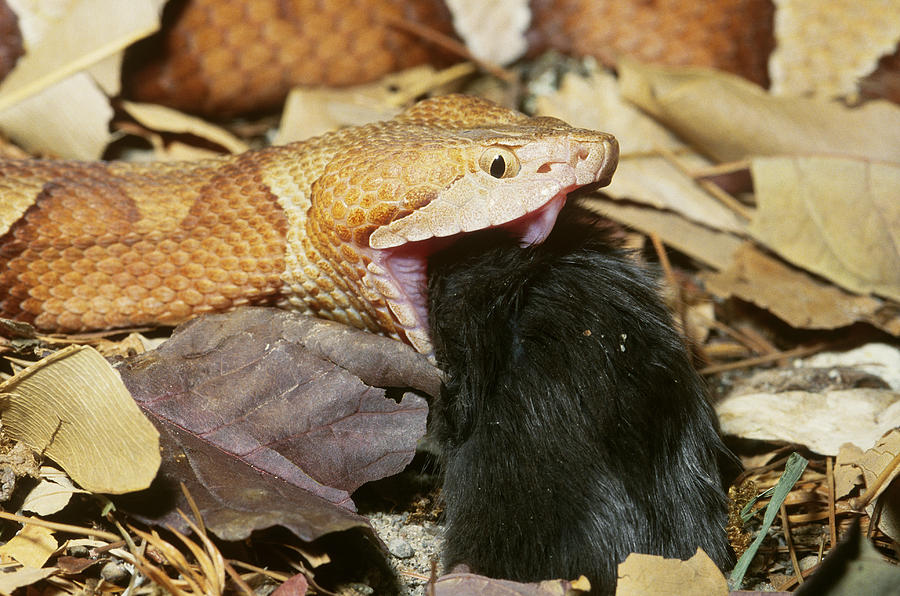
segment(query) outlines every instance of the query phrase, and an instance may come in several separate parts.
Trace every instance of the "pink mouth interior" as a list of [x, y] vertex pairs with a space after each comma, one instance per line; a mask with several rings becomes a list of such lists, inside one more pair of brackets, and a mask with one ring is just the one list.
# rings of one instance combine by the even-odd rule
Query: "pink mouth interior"
[[[387, 270], [402, 295], [393, 301], [409, 304], [414, 308], [417, 316], [417, 327], [428, 330], [427, 292], [427, 274], [428, 260], [431, 255], [453, 244], [462, 234], [408, 243], [395, 248], [377, 252], [381, 253], [374, 260]], [[566, 188], [538, 209], [526, 214], [519, 218], [495, 227], [509, 230], [513, 236], [518, 237], [522, 247], [543, 242], [553, 229], [558, 215], [565, 204], [567, 193], [572, 189]]]

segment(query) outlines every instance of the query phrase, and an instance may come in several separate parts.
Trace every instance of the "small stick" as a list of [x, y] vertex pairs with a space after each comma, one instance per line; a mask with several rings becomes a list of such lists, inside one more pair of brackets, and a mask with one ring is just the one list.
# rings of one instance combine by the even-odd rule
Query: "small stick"
[[828, 490], [829, 507], [828, 512], [829, 516], [830, 546], [833, 550], [837, 543], [837, 532], [835, 508], [835, 480], [833, 472], [833, 457], [826, 457], [826, 479]]
[[482, 69], [494, 76], [506, 82], [513, 82], [517, 79], [516, 75], [494, 64], [475, 58], [464, 44], [440, 32], [416, 22], [394, 17], [388, 16], [383, 19], [389, 25], [405, 31], [437, 45], [476, 64]]
[[122, 536], [101, 530], [96, 530], [73, 525], [47, 521], [40, 519], [27, 517], [0, 511], [0, 518], [24, 524], [30, 524], [62, 532], [66, 532], [100, 538], [113, 542], [119, 542]]
[[746, 220], [751, 220], [753, 216], [753, 211], [745, 206], [732, 196], [717, 185], [709, 180], [697, 179], [694, 174], [682, 162], [675, 153], [664, 147], [658, 147], [659, 154], [684, 174], [689, 177], [702, 189], [720, 202], [724, 206], [740, 217]]
[[825, 348], [825, 344], [817, 344], [812, 346], [800, 347], [790, 350], [742, 360], [735, 362], [705, 367], [698, 372], [704, 375], [749, 367], [761, 364], [765, 364], [787, 358], [791, 358], [809, 355], [820, 351]]
[[900, 453], [897, 453], [889, 464], [885, 467], [872, 484], [868, 486], [865, 494], [857, 498], [851, 500], [851, 505], [855, 510], [860, 511], [868, 505], [878, 492], [882, 485], [886, 483], [888, 479], [892, 477], [894, 471], [900, 464]]
[[789, 521], [785, 505], [782, 503], [780, 510], [780, 514], [783, 526], [783, 531], [794, 571], [799, 583], [803, 583], [803, 578], [792, 539], [790, 529]]

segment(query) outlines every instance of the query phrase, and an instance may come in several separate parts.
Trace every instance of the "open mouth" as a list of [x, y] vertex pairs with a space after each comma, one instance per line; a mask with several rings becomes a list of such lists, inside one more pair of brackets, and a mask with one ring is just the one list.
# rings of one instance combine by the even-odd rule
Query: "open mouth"
[[[369, 275], [373, 278], [369, 281], [386, 299], [389, 308], [399, 324], [400, 331], [415, 348], [429, 356], [433, 356], [428, 326], [427, 292], [428, 259], [434, 254], [449, 248], [468, 232], [461, 232], [454, 235], [406, 243], [400, 246], [373, 252]], [[510, 236], [519, 240], [520, 245], [525, 246], [542, 243], [552, 231], [558, 215], [565, 204], [570, 188], [566, 188], [537, 209], [511, 221], [495, 226], [490, 226], [482, 229], [501, 229], [507, 231]]]

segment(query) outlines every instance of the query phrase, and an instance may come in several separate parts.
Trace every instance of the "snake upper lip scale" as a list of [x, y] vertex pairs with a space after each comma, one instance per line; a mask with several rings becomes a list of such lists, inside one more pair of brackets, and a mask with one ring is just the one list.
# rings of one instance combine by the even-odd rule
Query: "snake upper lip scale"
[[195, 162], [143, 163], [0, 159], [0, 317], [27, 321], [46, 332], [76, 332], [155, 325], [173, 325], [200, 314], [251, 304], [273, 304], [314, 314], [407, 341], [422, 353], [431, 354], [425, 295], [427, 257], [460, 234], [494, 227], [506, 227], [526, 245], [545, 239], [570, 191], [583, 186], [608, 184], [618, 162], [618, 146], [610, 134], [574, 128], [556, 118], [533, 118], [478, 98], [451, 94], [419, 102], [391, 120], [338, 130], [306, 141]]

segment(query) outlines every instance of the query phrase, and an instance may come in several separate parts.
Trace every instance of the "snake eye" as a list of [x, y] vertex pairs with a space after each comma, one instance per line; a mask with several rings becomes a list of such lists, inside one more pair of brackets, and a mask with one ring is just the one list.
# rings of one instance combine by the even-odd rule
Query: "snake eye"
[[520, 168], [519, 162], [514, 153], [508, 149], [501, 147], [492, 147], [484, 151], [479, 160], [479, 166], [486, 172], [496, 178], [509, 178], [515, 176], [518, 172]]

